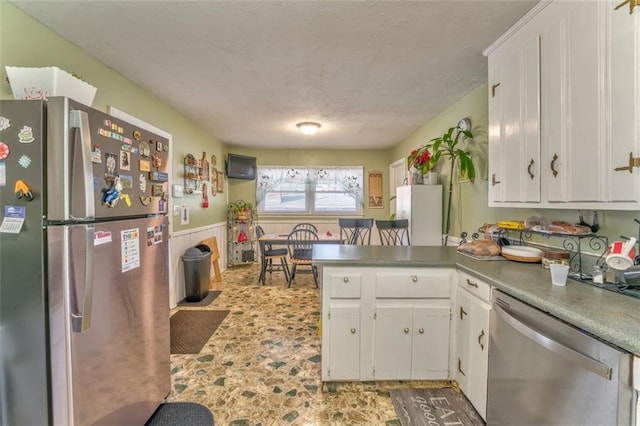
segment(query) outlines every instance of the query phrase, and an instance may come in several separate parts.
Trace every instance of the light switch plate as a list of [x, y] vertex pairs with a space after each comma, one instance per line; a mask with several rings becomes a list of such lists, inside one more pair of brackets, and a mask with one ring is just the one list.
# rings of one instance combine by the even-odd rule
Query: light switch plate
[[175, 206], [173, 206], [173, 216], [180, 216], [181, 212], [181, 206], [179, 205]]

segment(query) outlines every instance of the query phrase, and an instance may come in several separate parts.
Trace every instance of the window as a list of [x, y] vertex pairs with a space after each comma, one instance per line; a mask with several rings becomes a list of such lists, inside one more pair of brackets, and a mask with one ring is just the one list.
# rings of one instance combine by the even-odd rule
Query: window
[[256, 198], [259, 213], [280, 213], [324, 215], [343, 214], [363, 214], [363, 166], [345, 167], [258, 166], [258, 177]]

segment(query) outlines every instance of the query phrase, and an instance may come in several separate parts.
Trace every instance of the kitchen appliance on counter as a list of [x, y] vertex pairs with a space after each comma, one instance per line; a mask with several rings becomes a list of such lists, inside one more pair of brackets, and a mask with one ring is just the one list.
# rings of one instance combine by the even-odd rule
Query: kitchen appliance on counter
[[490, 315], [489, 365], [488, 382], [487, 424], [494, 425], [588, 424], [609, 425], [630, 425], [635, 407], [631, 380], [632, 366], [632, 355], [607, 344], [537, 309], [494, 289], [492, 294], [493, 308]]
[[168, 140], [66, 98], [51, 97], [48, 101], [0, 101], [0, 314], [0, 425], [46, 425], [144, 424], [170, 392], [170, 373], [167, 200]]

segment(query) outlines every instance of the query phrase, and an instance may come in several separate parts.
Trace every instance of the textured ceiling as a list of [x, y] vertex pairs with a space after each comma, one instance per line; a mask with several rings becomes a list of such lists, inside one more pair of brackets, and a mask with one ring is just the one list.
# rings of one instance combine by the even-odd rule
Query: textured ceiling
[[[272, 1], [106, 1], [102, 0], [64, 1], [12, 0], [13, 4], [84, 50], [176, 109], [218, 139], [231, 145], [255, 147], [338, 148], [386, 148], [397, 144], [426, 122], [485, 81], [488, 67], [481, 52], [530, 9], [537, 1]], [[301, 135], [294, 125], [302, 121], [316, 121], [322, 124], [320, 132], [311, 137]]]

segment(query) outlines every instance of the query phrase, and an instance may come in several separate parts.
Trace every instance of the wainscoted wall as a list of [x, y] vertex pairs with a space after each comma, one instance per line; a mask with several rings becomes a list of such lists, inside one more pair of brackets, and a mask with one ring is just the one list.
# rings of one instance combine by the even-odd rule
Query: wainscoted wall
[[[328, 231], [335, 235], [339, 235], [340, 231], [337, 218], [323, 219], [318, 219], [316, 218], [307, 220], [298, 218], [296, 219], [279, 219], [259, 218], [258, 223], [264, 230], [266, 234], [288, 234], [295, 225], [302, 222], [306, 222], [314, 224], [317, 228], [319, 234], [324, 234]], [[380, 245], [379, 235], [374, 223], [374, 226], [371, 231], [371, 245]]]
[[[219, 262], [220, 270], [224, 271], [227, 265], [226, 244], [226, 223], [223, 222], [204, 227], [175, 232], [171, 235], [170, 250], [170, 307], [173, 308], [185, 297], [184, 274], [183, 263], [181, 257], [187, 249], [210, 237], [217, 237], [218, 249], [220, 257]], [[210, 272], [213, 274], [213, 267]]]

